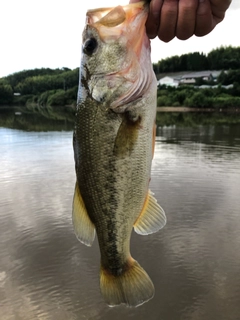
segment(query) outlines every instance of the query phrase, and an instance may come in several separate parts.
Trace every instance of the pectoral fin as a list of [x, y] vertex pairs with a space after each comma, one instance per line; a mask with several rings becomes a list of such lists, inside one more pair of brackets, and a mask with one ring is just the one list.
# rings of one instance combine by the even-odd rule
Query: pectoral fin
[[142, 211], [140, 215], [136, 221], [134, 225], [134, 228], [135, 232], [139, 234], [144, 235], [150, 234], [156, 232], [165, 226], [166, 222], [166, 218], [164, 210], [161, 207], [157, 202], [150, 190], [149, 191], [145, 201]]
[[79, 241], [88, 246], [91, 246], [94, 240], [95, 236], [95, 227], [93, 223], [91, 221], [89, 217], [83, 200], [77, 183], [76, 183], [74, 196], [73, 203], [73, 208], [72, 217], [75, 234]]

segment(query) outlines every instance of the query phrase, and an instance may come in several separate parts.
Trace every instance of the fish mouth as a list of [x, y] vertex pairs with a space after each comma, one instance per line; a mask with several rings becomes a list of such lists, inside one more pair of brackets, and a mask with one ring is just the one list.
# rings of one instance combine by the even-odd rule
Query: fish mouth
[[[149, 5], [149, 1], [141, 1], [139, 2], [133, 3], [126, 5], [114, 7], [97, 8], [93, 9], [89, 9], [86, 14], [86, 24], [90, 24], [99, 23], [106, 26], [111, 27], [113, 27], [117, 25], [122, 23], [125, 19], [129, 19], [133, 12], [136, 11], [148, 11]], [[111, 19], [109, 19], [110, 17], [107, 16], [111, 14]]]

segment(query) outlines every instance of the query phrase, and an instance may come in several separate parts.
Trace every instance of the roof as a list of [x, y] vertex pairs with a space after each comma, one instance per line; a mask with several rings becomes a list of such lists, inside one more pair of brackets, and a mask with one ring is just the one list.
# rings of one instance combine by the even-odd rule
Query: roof
[[208, 77], [212, 76], [212, 77], [216, 78], [220, 75], [221, 71], [207, 70], [206, 71], [192, 72], [188, 73], [184, 75], [182, 75], [182, 79], [185, 78], [197, 78]]
[[175, 80], [179, 80], [187, 78], [195, 78], [204, 77], [208, 77], [212, 74], [213, 78], [217, 78], [220, 74], [223, 71], [209, 70], [203, 70], [205, 71], [201, 71], [195, 72], [197, 71], [189, 72], [179, 72], [165, 73], [159, 74], [158, 79], [158, 80], [166, 77], [170, 77]]

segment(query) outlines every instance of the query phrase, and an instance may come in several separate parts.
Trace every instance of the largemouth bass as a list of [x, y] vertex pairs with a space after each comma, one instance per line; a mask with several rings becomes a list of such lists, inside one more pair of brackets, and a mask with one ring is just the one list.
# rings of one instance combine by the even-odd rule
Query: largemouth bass
[[76, 174], [77, 179], [73, 204], [73, 222], [76, 235], [79, 240], [86, 245], [91, 246], [97, 233], [101, 256], [100, 281], [100, 288], [103, 296], [108, 305], [113, 306], [123, 303], [129, 306], [137, 306], [151, 299], [154, 294], [154, 285], [145, 271], [130, 255], [130, 238], [133, 227], [138, 234], [145, 235], [155, 232], [162, 228], [166, 222], [165, 213], [149, 190], [150, 173], [155, 139], [156, 95], [157, 84], [150, 57], [150, 42], [145, 31], [145, 24], [148, 12], [148, 6], [143, 2], [133, 4], [111, 8], [88, 10], [86, 24], [83, 34], [83, 40], [76, 120], [73, 140]]

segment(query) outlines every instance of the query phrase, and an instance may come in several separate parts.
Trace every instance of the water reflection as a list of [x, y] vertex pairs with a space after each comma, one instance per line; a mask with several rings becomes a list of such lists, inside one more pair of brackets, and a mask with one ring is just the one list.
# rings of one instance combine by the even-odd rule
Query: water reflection
[[17, 129], [29, 131], [60, 131], [62, 130], [69, 131], [73, 129], [74, 123], [75, 118], [74, 117], [75, 112], [73, 108], [69, 107], [53, 107], [29, 106], [27, 107], [0, 107], [0, 126], [4, 127]]
[[240, 277], [239, 273], [240, 253], [240, 225], [239, 214], [240, 200], [239, 196], [240, 184], [240, 132], [238, 126], [202, 126], [193, 128], [159, 127], [152, 173], [151, 188], [167, 213], [168, 223], [162, 231], [145, 237], [133, 234], [131, 246], [133, 255], [150, 275], [155, 285], [156, 291], [155, 298], [135, 310], [123, 307], [108, 308], [102, 300], [98, 285], [99, 255], [97, 240], [91, 249], [77, 242], [72, 230], [71, 207], [75, 178], [72, 147], [72, 133], [64, 131], [60, 132], [26, 132], [19, 130], [0, 128], [0, 177], [0, 319], [45, 319], [95, 319], [126, 319], [173, 320], [177, 319], [192, 320], [238, 320], [240, 312]]
[[[177, 139], [178, 144], [163, 144], [159, 142], [152, 171], [160, 178], [153, 181], [154, 188], [160, 189], [164, 196], [163, 200], [166, 204], [168, 215], [168, 225], [166, 229], [172, 228], [163, 247], [168, 253], [164, 262], [169, 273], [171, 281], [169, 296], [175, 301], [181, 304], [184, 299], [188, 304], [183, 308], [179, 307], [184, 315], [181, 319], [237, 319], [240, 311], [239, 307], [234, 304], [234, 300], [239, 299], [240, 287], [238, 274], [240, 257], [238, 249], [240, 238], [238, 231], [240, 224], [238, 217], [240, 202], [239, 196], [240, 178], [239, 174], [240, 162], [240, 145], [238, 140], [232, 137], [231, 141], [235, 141], [232, 148], [228, 143], [229, 138], [225, 139], [225, 128], [218, 128], [218, 134], [216, 141], [207, 138], [206, 132], [215, 131], [200, 128], [197, 135], [197, 129], [180, 129], [174, 128], [173, 132], [163, 129], [161, 140]], [[240, 129], [236, 128], [230, 131], [235, 133], [235, 138]], [[163, 195], [156, 191], [159, 198]], [[176, 313], [172, 318], [177, 319]]]
[[157, 126], [157, 132], [158, 140], [164, 141], [168, 143], [179, 143], [179, 141], [196, 141], [197, 143], [210, 144], [215, 148], [219, 145], [226, 150], [230, 147], [230, 154], [233, 146], [240, 146], [240, 142], [238, 138], [236, 138], [240, 136], [240, 125], [236, 124], [226, 125], [215, 125], [212, 124], [208, 125], [202, 125], [190, 127], [173, 125], [171, 126]]
[[[75, 110], [71, 107], [54, 107], [48, 106], [44, 107], [32, 105], [25, 107], [0, 107], [0, 126], [10, 128], [31, 131], [59, 131], [63, 130], [68, 131], [73, 129], [75, 118]], [[229, 130], [229, 124], [240, 124], [240, 118], [238, 113], [229, 113], [231, 112], [220, 113], [216, 112], [208, 113], [193, 112], [189, 113], [174, 112], [166, 113], [161, 112], [157, 114], [157, 125], [161, 127], [177, 125], [179, 127], [187, 127], [192, 128], [202, 126], [203, 129], [208, 127], [207, 131], [212, 126], [220, 125], [221, 126], [225, 125], [225, 131]]]

